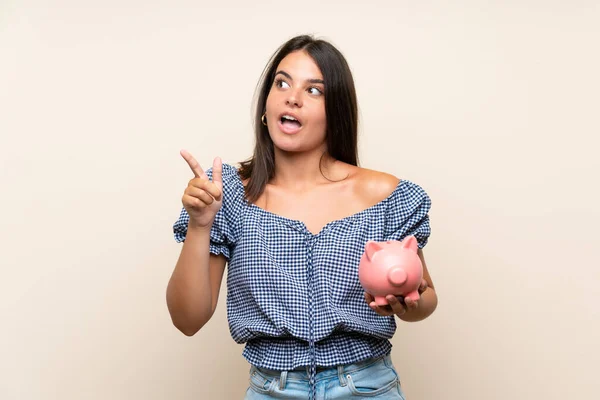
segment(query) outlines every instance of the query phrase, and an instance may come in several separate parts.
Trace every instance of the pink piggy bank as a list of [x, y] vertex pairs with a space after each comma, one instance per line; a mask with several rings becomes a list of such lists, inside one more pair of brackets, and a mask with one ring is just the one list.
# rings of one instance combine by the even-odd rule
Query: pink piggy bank
[[360, 261], [358, 270], [359, 280], [366, 292], [374, 296], [376, 304], [381, 306], [389, 304], [384, 296], [391, 294], [404, 297], [416, 301], [420, 298], [418, 290], [423, 278], [423, 268], [422, 263], [417, 253], [418, 249], [416, 237], [408, 236], [402, 241], [390, 241], [384, 242], [368, 241]]

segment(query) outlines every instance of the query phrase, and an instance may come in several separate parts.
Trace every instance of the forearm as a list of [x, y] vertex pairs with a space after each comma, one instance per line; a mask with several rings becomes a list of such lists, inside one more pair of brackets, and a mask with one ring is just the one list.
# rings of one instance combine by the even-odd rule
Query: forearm
[[167, 289], [167, 304], [174, 325], [186, 335], [192, 335], [200, 329], [212, 316], [212, 298], [209, 271], [209, 257], [210, 229], [189, 227], [186, 236], [181, 252]]
[[415, 309], [406, 312], [398, 317], [402, 320], [406, 322], [415, 322], [420, 321], [430, 316], [435, 310], [437, 306], [438, 300], [437, 295], [434, 288], [428, 287], [421, 295], [421, 297], [418, 302], [418, 307]]

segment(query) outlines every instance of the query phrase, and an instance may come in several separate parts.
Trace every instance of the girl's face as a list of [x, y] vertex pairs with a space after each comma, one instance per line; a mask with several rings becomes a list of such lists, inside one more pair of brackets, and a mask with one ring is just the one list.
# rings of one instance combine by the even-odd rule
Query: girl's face
[[297, 51], [289, 54], [278, 65], [274, 81], [267, 98], [266, 105], [266, 117], [269, 133], [275, 147], [285, 151], [296, 152], [310, 150], [322, 146], [325, 141], [326, 129], [326, 122], [324, 84], [321, 72], [314, 60], [304, 51]]

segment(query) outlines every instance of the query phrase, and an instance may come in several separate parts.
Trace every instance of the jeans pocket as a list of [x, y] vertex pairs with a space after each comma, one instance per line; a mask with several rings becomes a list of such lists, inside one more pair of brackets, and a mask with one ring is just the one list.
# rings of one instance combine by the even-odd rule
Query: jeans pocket
[[275, 388], [278, 380], [277, 378], [272, 376], [261, 373], [258, 369], [254, 368], [253, 369], [250, 374], [249, 382], [250, 388], [258, 393], [263, 394], [271, 394]]
[[387, 367], [382, 361], [368, 368], [346, 374], [347, 385], [351, 393], [356, 396], [369, 397], [379, 396], [392, 390], [398, 388], [399, 382], [397, 374], [392, 369]]

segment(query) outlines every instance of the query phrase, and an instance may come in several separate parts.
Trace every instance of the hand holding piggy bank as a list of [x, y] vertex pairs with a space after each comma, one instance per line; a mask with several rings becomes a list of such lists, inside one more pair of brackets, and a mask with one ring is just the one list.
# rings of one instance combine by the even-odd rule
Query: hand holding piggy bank
[[366, 292], [374, 296], [375, 301], [378, 306], [383, 306], [389, 304], [385, 297], [391, 294], [408, 298], [416, 302], [420, 297], [418, 290], [423, 278], [423, 266], [418, 254], [417, 239], [413, 236], [409, 236], [402, 241], [388, 241], [384, 242], [368, 241], [360, 261], [358, 270], [359, 280]]

